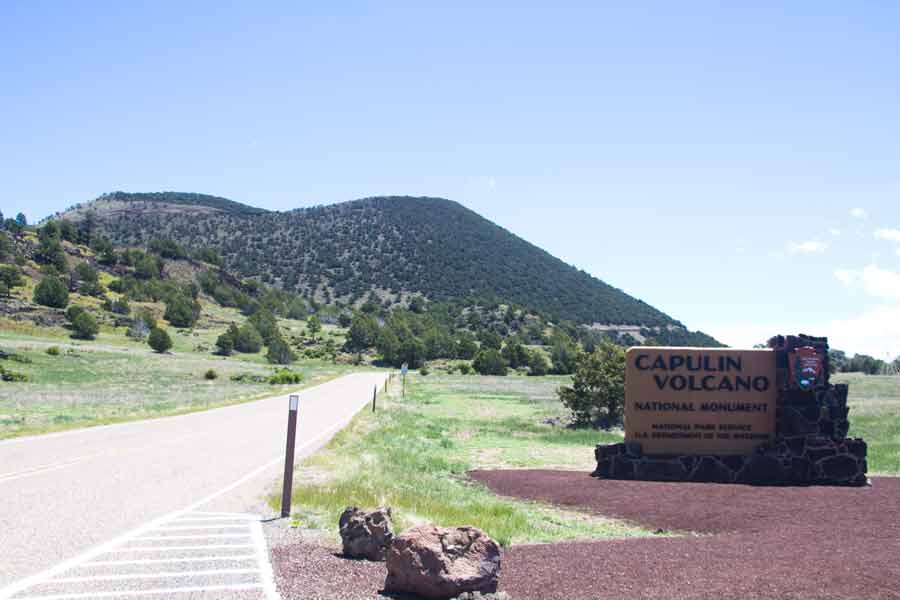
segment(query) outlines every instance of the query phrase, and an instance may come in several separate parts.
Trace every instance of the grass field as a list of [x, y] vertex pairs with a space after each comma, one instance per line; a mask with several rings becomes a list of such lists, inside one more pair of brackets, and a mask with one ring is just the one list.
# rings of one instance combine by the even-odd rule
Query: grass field
[[[548, 378], [409, 375], [406, 398], [400, 397], [400, 385], [394, 384], [377, 413], [363, 412], [323, 450], [303, 462], [295, 478], [294, 513], [300, 527], [334, 532], [339, 513], [349, 504], [369, 507], [386, 504], [392, 506], [399, 529], [423, 522], [451, 525], [470, 524], [481, 528], [502, 544], [648, 535], [646, 530], [622, 522], [560, 511], [552, 508], [500, 498], [464, 477], [467, 470], [480, 467], [554, 466], [590, 470], [592, 444], [621, 437], [620, 433], [573, 431], [547, 423], [563, 415], [554, 391], [563, 378]], [[273, 506], [281, 498], [272, 496]]]
[[[410, 374], [406, 398], [402, 398], [395, 382], [377, 413], [363, 412], [321, 452], [305, 460], [296, 474], [293, 510], [298, 526], [334, 536], [338, 515], [346, 505], [392, 505], [400, 529], [425, 521], [446, 525], [471, 524], [480, 527], [504, 544], [552, 541], [566, 539], [647, 535], [648, 531], [617, 521], [608, 521], [497, 497], [465, 477], [466, 471], [476, 468], [519, 467], [565, 468], [589, 471], [593, 469], [593, 445], [622, 439], [622, 431], [604, 432], [568, 429], [555, 424], [566, 415], [554, 392], [567, 378], [488, 377], [435, 375], [424, 377]], [[900, 475], [900, 377], [879, 377], [845, 374], [834, 379], [850, 383], [852, 435], [866, 438], [869, 444], [869, 469], [872, 474]], [[280, 501], [280, 495], [271, 496], [273, 507]]]
[[849, 436], [864, 438], [868, 444], [868, 465], [870, 474], [891, 475], [900, 475], [900, 376], [870, 376], [854, 373], [846, 373], [833, 377], [833, 382], [845, 382], [849, 384], [850, 393], [849, 398], [850, 409], [849, 418], [851, 425]]
[[[264, 353], [224, 358], [211, 354], [215, 339], [225, 328], [231, 317], [238, 321], [238, 316], [214, 306], [222, 314], [205, 315], [201, 326], [191, 331], [168, 329], [175, 345], [169, 354], [161, 355], [153, 352], [146, 343], [129, 340], [122, 330], [104, 326], [95, 341], [72, 340], [67, 329], [36, 326], [28, 322], [0, 321], [0, 348], [23, 357], [27, 362], [3, 361], [4, 368], [27, 375], [28, 382], [0, 382], [0, 439], [44, 432], [181, 413], [255, 399], [321, 383], [348, 371], [349, 367], [320, 360], [300, 360], [290, 368], [305, 375], [302, 385], [285, 386], [230, 381], [232, 375], [244, 374], [268, 377], [274, 368], [265, 361]], [[286, 321], [282, 325], [287, 332], [301, 329], [302, 323]], [[211, 368], [219, 375], [214, 381], [203, 376]], [[56, 345], [61, 353], [53, 357], [45, 351]]]

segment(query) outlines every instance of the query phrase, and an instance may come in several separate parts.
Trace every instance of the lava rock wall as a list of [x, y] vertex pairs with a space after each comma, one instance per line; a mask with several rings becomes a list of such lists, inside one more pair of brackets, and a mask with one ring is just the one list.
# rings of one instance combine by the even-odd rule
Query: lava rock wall
[[[777, 396], [775, 439], [758, 447], [755, 453], [748, 455], [686, 455], [678, 456], [644, 455], [638, 442], [598, 445], [595, 450], [597, 467], [592, 476], [616, 479], [737, 483], [764, 485], [845, 485], [858, 486], [867, 484], [866, 442], [862, 439], [846, 437], [849, 428], [846, 384], [830, 384], [829, 377], [828, 343], [826, 338], [800, 336], [777, 336], [769, 340], [769, 347], [775, 351]], [[789, 363], [798, 350], [812, 348], [822, 361], [821, 373], [813, 379], [800, 384]]]

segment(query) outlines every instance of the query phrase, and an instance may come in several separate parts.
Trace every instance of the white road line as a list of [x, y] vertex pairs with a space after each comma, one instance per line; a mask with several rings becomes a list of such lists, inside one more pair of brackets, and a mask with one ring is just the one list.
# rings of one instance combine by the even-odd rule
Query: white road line
[[84, 563], [78, 568], [86, 568], [100, 566], [133, 565], [151, 564], [172, 563], [211, 562], [220, 562], [252, 560], [258, 558], [258, 554], [248, 554], [246, 555], [222, 556], [188, 557], [182, 558], [145, 559], [125, 560], [93, 561]]
[[247, 529], [247, 524], [243, 524], [239, 525], [207, 525], [185, 526], [165, 526], [157, 528], [158, 531], [171, 531], [194, 530], [206, 530], [229, 529]]
[[[220, 544], [218, 545], [205, 545], [183, 546], [162, 546], [140, 547], [127, 547], [114, 551], [103, 553], [116, 553], [139, 552], [150, 551], [155, 552], [177, 550], [217, 549], [223, 549], [254, 548], [254, 544]], [[5, 600], [6, 597], [0, 596]]]
[[[0, 600], [9, 600], [17, 593], [44, 582], [66, 571], [103, 554], [109, 553], [130, 539], [144, 534], [174, 519], [181, 518], [190, 513], [212, 516], [234, 515], [237, 513], [202, 512], [197, 509], [230, 492], [283, 461], [283, 456], [280, 454], [247, 473], [230, 484], [183, 508], [157, 518], [95, 547], [81, 554], [61, 562], [46, 570], [13, 583], [0, 590]], [[336, 423], [297, 447], [295, 451], [300, 455], [307, 448], [314, 445], [347, 425], [361, 409], [362, 405], [358, 409], [339, 419]], [[198, 547], [143, 548], [139, 551], [168, 551], [176, 549], [198, 549]], [[276, 600], [280, 598], [273, 585], [271, 589], [266, 588], [266, 600]], [[61, 595], [53, 598], [108, 597], [96, 593], [92, 595]], [[158, 423], [175, 416], [138, 422], [135, 424]], [[16, 443], [33, 440], [33, 437], [10, 441]], [[75, 432], [66, 432], [59, 435], [71, 435], [85, 430], [79, 430]], [[147, 595], [133, 592], [128, 595]], [[251, 545], [241, 545], [241, 547], [254, 547]], [[195, 591], [203, 590], [203, 587], [198, 587]], [[127, 551], [136, 551], [134, 547]]]
[[140, 596], [187, 593], [223, 591], [240, 591], [258, 589], [265, 589], [262, 584], [235, 584], [233, 585], [193, 586], [139, 590], [129, 590], [102, 592], [72, 593], [32, 596], [22, 596], [15, 600], [58, 600], [106, 598], [124, 596]]
[[146, 536], [132, 538], [132, 540], [143, 541], [157, 541], [178, 540], [209, 539], [228, 539], [249, 538], [251, 534], [247, 533], [248, 534], [221, 534], [189, 535]]
[[192, 571], [126, 574], [83, 576], [70, 577], [50, 579], [45, 583], [51, 585], [61, 583], [81, 583], [99, 581], [112, 581], [134, 579], [176, 578], [183, 577], [224, 575], [233, 574], [251, 574], [260, 573], [260, 568], [244, 568], [242, 569], [213, 569]]
[[242, 517], [197, 517], [193, 518], [179, 518], [172, 520], [173, 523], [196, 522], [208, 522], [249, 521], [257, 520], [256, 518]]
[[269, 559], [267, 546], [262, 527], [262, 523], [258, 521], [255, 525], [254, 530], [254, 539], [257, 550], [257, 557], [261, 570], [260, 574], [266, 599], [280, 600], [280, 595], [276, 588], [272, 565]]
[[206, 516], [215, 515], [225, 518], [231, 517], [236, 518], [247, 516], [240, 513], [220, 512], [216, 512], [198, 511], [194, 510], [189, 512], [191, 514], [202, 515]]
[[0, 475], [0, 483], [19, 479], [30, 476], [46, 473], [69, 467], [82, 461], [99, 455], [99, 453], [89, 455], [69, 460], [64, 462], [38, 466], [27, 469], [21, 471], [8, 473]]

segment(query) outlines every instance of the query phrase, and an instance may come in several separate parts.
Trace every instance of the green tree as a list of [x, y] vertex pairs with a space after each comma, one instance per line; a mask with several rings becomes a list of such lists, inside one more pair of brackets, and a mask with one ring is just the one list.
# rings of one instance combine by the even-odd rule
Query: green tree
[[510, 338], [501, 351], [502, 355], [510, 368], [515, 369], [522, 367], [527, 366], [529, 357], [527, 349], [515, 338]]
[[8, 265], [4, 264], [0, 266], [0, 291], [8, 298], [13, 288], [23, 286], [25, 282], [21, 275], [21, 271], [17, 265]]
[[199, 317], [201, 309], [199, 303], [195, 300], [188, 298], [181, 294], [174, 294], [167, 300], [164, 317], [170, 324], [176, 327], [183, 328], [193, 327], [196, 323]]
[[148, 344], [153, 350], [159, 353], [164, 353], [172, 347], [172, 341], [168, 333], [163, 329], [157, 327], [151, 330], [148, 337]]
[[13, 245], [9, 235], [4, 232], [0, 232], [0, 261], [5, 261], [12, 256], [13, 252]]
[[27, 227], [28, 223], [26, 216], [21, 211], [15, 216], [15, 221], [18, 226], [22, 228]]
[[370, 314], [362, 313], [357, 313], [352, 319], [347, 336], [347, 348], [351, 351], [356, 352], [364, 350], [374, 345], [376, 341], [379, 331], [378, 325], [374, 318]]
[[393, 366], [399, 366], [403, 362], [400, 358], [400, 341], [396, 333], [392, 328], [385, 326], [380, 330], [376, 339], [376, 348], [383, 361]]
[[473, 363], [473, 367], [475, 371], [482, 375], [507, 375], [507, 365], [499, 351], [494, 348], [483, 348], [476, 355]]
[[78, 291], [85, 295], [98, 296], [102, 296], [104, 292], [104, 288], [99, 282], [99, 275], [97, 270], [89, 264], [85, 262], [79, 262], [75, 268], [75, 275], [79, 283]]
[[72, 322], [73, 336], [80, 339], [93, 340], [99, 331], [99, 327], [93, 316], [88, 311], [83, 311], [76, 316]]
[[536, 349], [528, 352], [528, 359], [529, 375], [534, 376], [545, 376], [549, 371], [550, 365], [544, 354], [541, 350]]
[[227, 331], [219, 336], [216, 341], [217, 353], [224, 356], [230, 356], [234, 350], [236, 339], [239, 333], [236, 326], [233, 322], [229, 327]]
[[607, 428], [620, 424], [623, 418], [624, 396], [625, 349], [605, 339], [598, 344], [594, 353], [580, 353], [577, 357], [572, 386], [561, 387], [558, 392], [560, 400], [572, 413], [577, 425]]
[[144, 254], [134, 262], [135, 274], [139, 279], [150, 280], [159, 278], [161, 270], [159, 263], [154, 256]]
[[35, 288], [33, 300], [37, 303], [45, 306], [57, 308], [65, 308], [69, 300], [69, 293], [66, 285], [58, 278], [54, 276], [46, 276]]
[[307, 321], [307, 329], [314, 341], [315, 341], [317, 334], [321, 331], [322, 327], [320, 319], [317, 315], [311, 315]]
[[154, 239], [149, 242], [148, 249], [152, 252], [165, 258], [176, 259], [183, 259], [187, 257], [187, 253], [182, 246], [171, 240], [167, 239]]
[[68, 271], [68, 263], [65, 252], [57, 238], [49, 237], [44, 237], [40, 242], [38, 250], [35, 257], [38, 262], [45, 265], [52, 265], [59, 273], [64, 273]]
[[85, 306], [73, 304], [68, 307], [65, 313], [66, 317], [70, 323], [74, 323], [75, 320], [78, 316], [86, 311]]
[[554, 373], [564, 375], [573, 373], [576, 367], [576, 361], [578, 357], [578, 348], [574, 341], [566, 334], [562, 332], [558, 332], [554, 335], [551, 350], [551, 359]]
[[242, 353], [247, 353], [254, 354], [260, 352], [263, 342], [262, 337], [253, 325], [249, 323], [246, 323], [238, 328], [234, 346], [235, 350]]
[[266, 308], [262, 308], [249, 317], [248, 321], [253, 325], [260, 334], [264, 343], [268, 345], [275, 337], [280, 336], [276, 319], [270, 310]]
[[479, 338], [482, 348], [492, 348], [499, 351], [502, 346], [502, 339], [499, 334], [491, 330], [484, 330], [479, 333]]
[[473, 359], [478, 351], [478, 347], [472, 334], [464, 330], [458, 333], [456, 344], [456, 357], [461, 359], [468, 360]]
[[266, 357], [269, 363], [278, 364], [291, 364], [297, 359], [296, 355], [291, 349], [279, 333], [273, 337], [268, 346]]

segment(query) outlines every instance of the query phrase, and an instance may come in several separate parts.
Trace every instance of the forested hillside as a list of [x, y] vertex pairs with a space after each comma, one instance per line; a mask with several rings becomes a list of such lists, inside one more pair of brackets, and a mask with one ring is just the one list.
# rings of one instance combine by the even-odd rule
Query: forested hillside
[[385, 304], [408, 301], [413, 296], [468, 305], [502, 303], [525, 307], [552, 319], [587, 324], [639, 325], [663, 332], [673, 328], [683, 331], [681, 324], [653, 307], [569, 265], [454, 202], [438, 198], [382, 197], [284, 212], [266, 212], [218, 198], [196, 194], [129, 194], [117, 192], [63, 214], [63, 219], [96, 221], [96, 227], [117, 244], [143, 246], [154, 239], [170, 239], [193, 251], [208, 247], [216, 252], [228, 270], [298, 294], [315, 303], [357, 305], [369, 299]]

